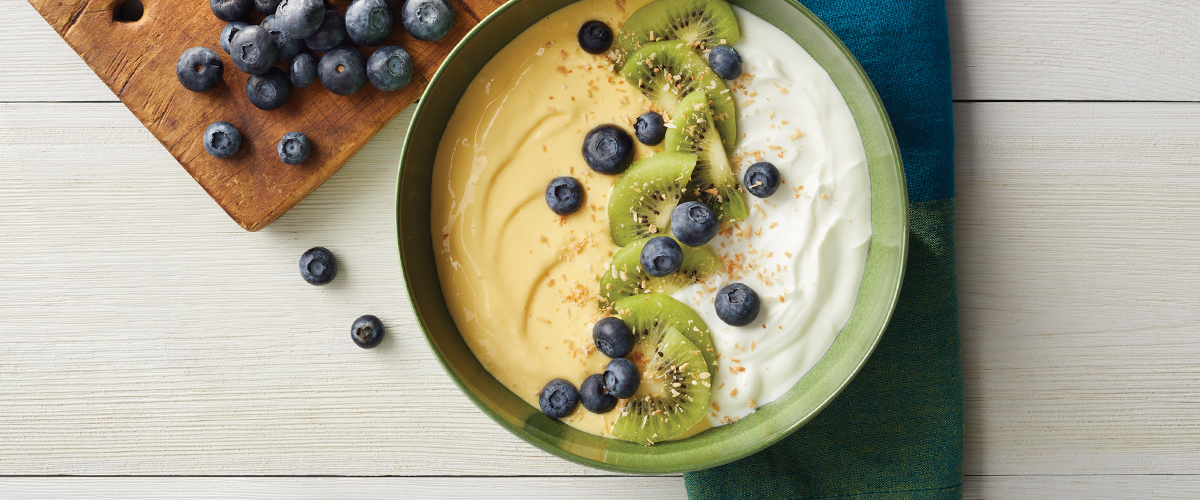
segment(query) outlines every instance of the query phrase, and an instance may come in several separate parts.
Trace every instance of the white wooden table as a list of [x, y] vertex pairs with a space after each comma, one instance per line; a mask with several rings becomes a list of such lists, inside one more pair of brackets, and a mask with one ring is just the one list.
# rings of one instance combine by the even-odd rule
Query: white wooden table
[[[681, 477], [627, 477], [580, 467], [530, 447], [491, 422], [451, 385], [414, 325], [397, 263], [392, 208], [398, 148], [409, 114], [396, 119], [323, 187], [264, 231], [246, 234], [228, 218], [24, 0], [0, 2], [0, 200], [0, 498], [392, 497], [537, 498], [644, 495], [654, 498], [685, 498]], [[1200, 496], [1200, 84], [1200, 4], [1194, 0], [1058, 1], [950, 0], [957, 133], [958, 263], [967, 405], [966, 490], [970, 498], [1195, 498]], [[336, 252], [342, 269], [333, 285], [315, 289], [298, 278], [296, 263], [301, 251], [320, 244]], [[347, 339], [351, 320], [365, 313], [381, 316], [390, 334], [380, 349], [362, 351]]]

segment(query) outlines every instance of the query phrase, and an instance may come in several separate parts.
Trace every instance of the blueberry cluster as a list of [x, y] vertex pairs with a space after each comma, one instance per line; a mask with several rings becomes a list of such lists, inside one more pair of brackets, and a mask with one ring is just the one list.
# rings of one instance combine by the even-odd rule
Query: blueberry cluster
[[539, 395], [539, 404], [544, 414], [551, 418], [563, 418], [572, 414], [580, 402], [588, 411], [599, 414], [606, 413], [616, 408], [618, 400], [631, 397], [636, 393], [641, 381], [641, 375], [635, 364], [624, 357], [632, 351], [635, 341], [633, 333], [620, 318], [606, 317], [598, 321], [593, 328], [593, 338], [596, 349], [613, 359], [606, 365], [604, 373], [589, 375], [577, 390], [570, 382], [563, 379], [556, 379], [547, 384]]
[[[412, 58], [404, 48], [392, 45], [377, 48], [366, 58], [360, 48], [379, 46], [392, 34], [397, 15], [389, 4], [397, 0], [352, 0], [343, 15], [324, 0], [210, 0], [210, 7], [216, 17], [227, 22], [220, 34], [220, 46], [228, 55], [234, 67], [248, 75], [245, 91], [251, 103], [262, 110], [277, 110], [287, 102], [292, 87], [305, 88], [319, 80], [327, 90], [341, 96], [353, 95], [370, 82], [381, 91], [395, 91], [407, 85], [413, 74]], [[455, 14], [448, 0], [408, 0], [397, 8], [401, 24], [410, 36], [418, 40], [435, 41], [447, 36], [454, 22]], [[183, 53], [177, 63], [177, 78], [184, 87], [195, 92], [206, 92], [216, 87], [223, 79], [224, 64], [216, 52], [206, 47], [193, 47]], [[279, 141], [278, 148], [280, 160], [293, 165], [305, 160], [311, 152], [311, 145], [303, 134], [292, 132]], [[236, 153], [241, 143], [240, 133], [235, 128], [230, 132], [223, 128], [223, 137], [237, 136], [237, 140], [224, 140], [224, 150], [209, 140], [210, 134], [206, 132], [204, 146], [216, 158], [226, 158]], [[252, 24], [252, 15], [264, 16], [258, 24]], [[228, 152], [229, 144], [237, 146]]]

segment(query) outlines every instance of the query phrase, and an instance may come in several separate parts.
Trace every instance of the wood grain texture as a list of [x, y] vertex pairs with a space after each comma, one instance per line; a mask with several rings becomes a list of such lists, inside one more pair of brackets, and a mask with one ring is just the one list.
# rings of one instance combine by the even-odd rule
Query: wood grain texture
[[1200, 350], [1200, 204], [1200, 105], [1167, 103], [1034, 104], [980, 103], [956, 105], [957, 159], [957, 257], [967, 405], [966, 474], [1135, 474], [1200, 472], [1200, 412], [1197, 405]]
[[[194, 46], [210, 47], [220, 54], [219, 34], [225, 23], [213, 16], [206, 1], [144, 0], [145, 14], [135, 22], [117, 22], [115, 12], [121, 0], [28, 0], [42, 16], [235, 222], [247, 230], [257, 231], [279, 217], [327, 179], [403, 109], [416, 100], [446, 54], [479, 19], [501, 4], [500, 0], [454, 0], [456, 19], [451, 34], [437, 43], [415, 40], [402, 29], [396, 29], [385, 44], [402, 46], [412, 55], [414, 68], [413, 80], [396, 92], [382, 92], [369, 84], [350, 97], [337, 96], [318, 85], [292, 89], [285, 106], [269, 112], [252, 107], [246, 95], [246, 75], [236, 69], [225, 54], [224, 85], [203, 93], [190, 92], [177, 82], [175, 64], [184, 49]], [[217, 121], [229, 121], [243, 133], [242, 151], [227, 159], [214, 159], [204, 150], [201, 139], [206, 126]], [[301, 166], [284, 165], [277, 157], [276, 146], [284, 133], [302, 131], [313, 143], [313, 155]], [[332, 3], [342, 13], [349, 0], [340, 0]], [[369, 56], [373, 48], [363, 48], [363, 54]]]
[[6, 497], [27, 500], [161, 500], [165, 498], [176, 500], [225, 499], [235, 498], [248, 500], [267, 499], [319, 500], [336, 499], [346, 500], [407, 498], [416, 499], [484, 499], [517, 498], [525, 500], [549, 500], [591, 498], [685, 500], [687, 496], [681, 476], [644, 477], [625, 476], [586, 478], [506, 477], [462, 477], [440, 478], [419, 477], [301, 478], [120, 478], [71, 477], [67, 478], [0, 478], [0, 489]]

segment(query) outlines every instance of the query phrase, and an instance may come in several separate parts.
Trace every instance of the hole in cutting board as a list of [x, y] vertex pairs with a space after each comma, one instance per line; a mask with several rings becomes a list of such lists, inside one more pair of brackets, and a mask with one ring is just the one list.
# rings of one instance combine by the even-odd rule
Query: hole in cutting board
[[116, 7], [114, 11], [114, 21], [121, 22], [134, 22], [140, 20], [144, 13], [144, 6], [140, 0], [127, 0]]

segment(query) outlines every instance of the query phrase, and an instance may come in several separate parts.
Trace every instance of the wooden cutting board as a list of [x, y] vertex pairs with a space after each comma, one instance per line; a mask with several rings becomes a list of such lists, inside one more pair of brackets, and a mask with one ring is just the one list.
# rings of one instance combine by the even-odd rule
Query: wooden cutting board
[[[395, 92], [380, 92], [369, 83], [354, 96], [342, 97], [329, 92], [318, 82], [304, 89], [294, 88], [288, 101], [281, 109], [266, 112], [250, 105], [245, 90], [247, 75], [237, 70], [220, 46], [219, 35], [225, 24], [211, 13], [208, 0], [140, 0], [144, 8], [141, 18], [127, 22], [126, 0], [28, 0], [48, 22], [237, 224], [250, 231], [259, 230], [278, 218], [329, 178], [388, 122], [419, 97], [432, 75], [451, 49], [478, 21], [499, 6], [502, 0], [451, 0], [457, 17], [451, 34], [436, 43], [413, 40], [399, 24], [399, 3], [390, 4], [397, 15], [394, 33], [386, 44], [403, 46], [414, 59], [414, 76], [408, 86]], [[205, 93], [192, 93], [178, 83], [174, 69], [181, 52], [196, 45], [216, 50], [225, 64], [223, 84]], [[212, 122], [229, 121], [243, 133], [243, 149], [235, 156], [221, 161], [208, 155], [202, 145], [203, 130]], [[299, 166], [284, 165], [277, 157], [276, 147], [281, 136], [290, 131], [303, 132], [314, 142], [313, 157]], [[350, 0], [335, 0], [330, 2], [343, 14]], [[250, 22], [257, 23], [262, 18], [253, 13]], [[367, 57], [374, 47], [362, 49]]]

